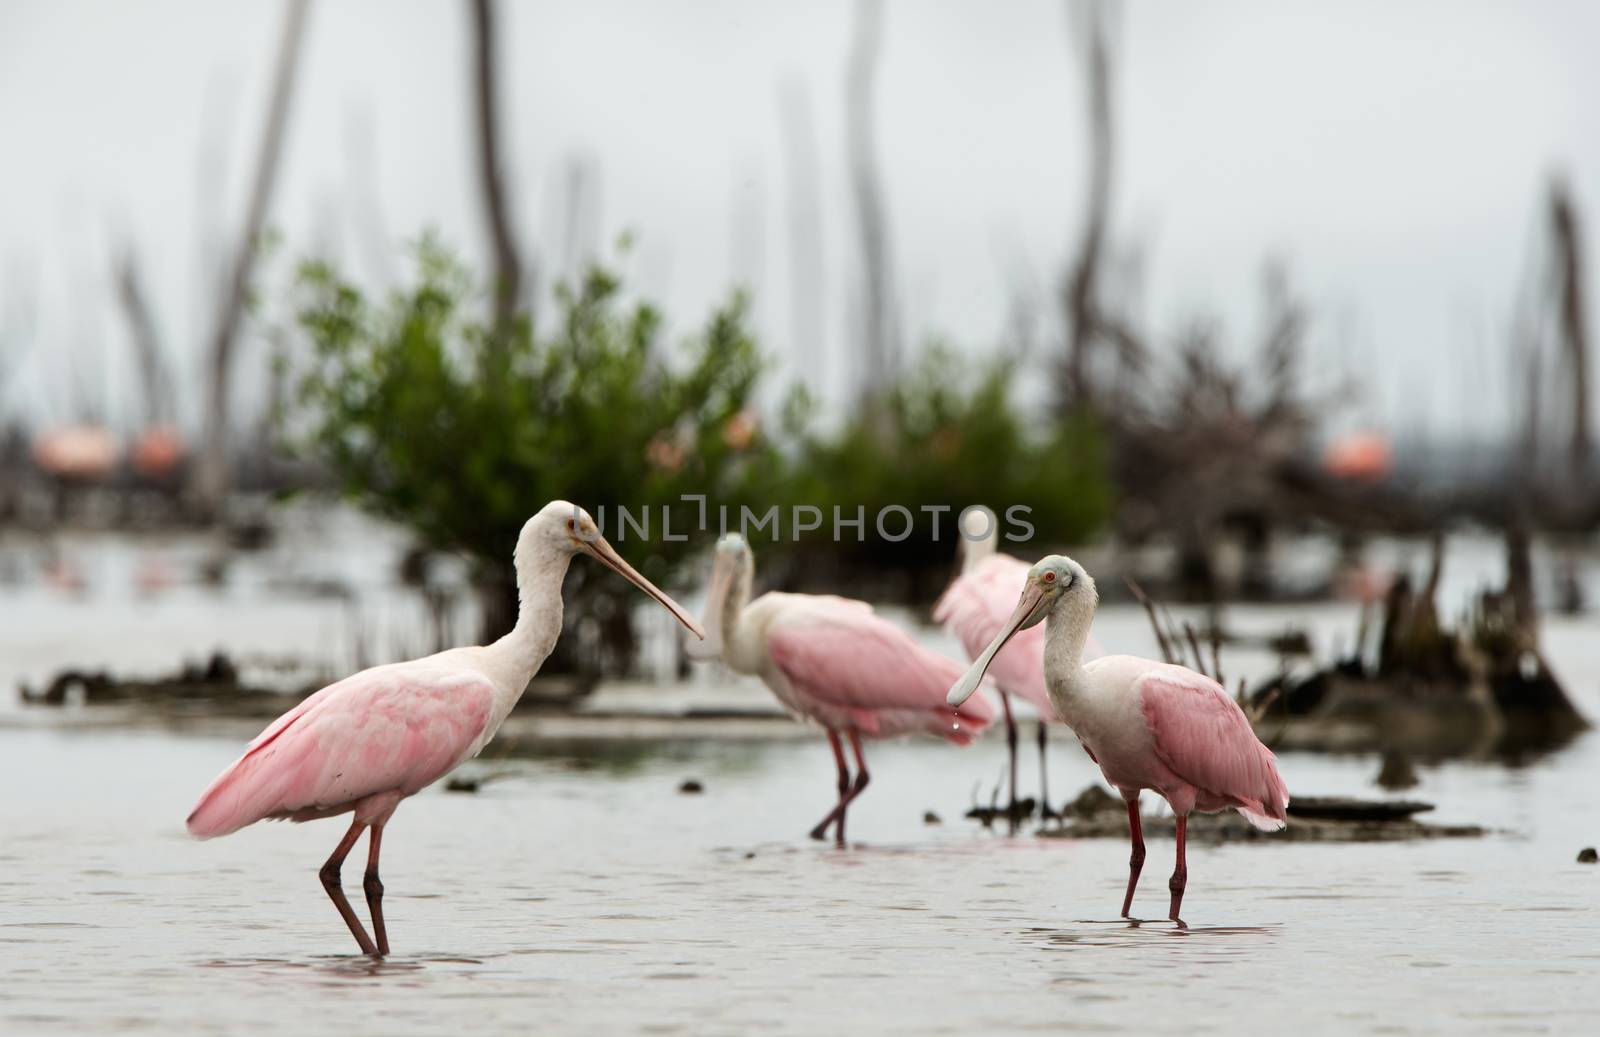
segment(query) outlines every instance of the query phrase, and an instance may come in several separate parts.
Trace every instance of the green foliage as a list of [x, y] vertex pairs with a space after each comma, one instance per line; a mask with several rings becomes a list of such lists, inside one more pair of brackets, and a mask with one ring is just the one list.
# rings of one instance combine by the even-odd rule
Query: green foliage
[[[298, 381], [309, 450], [326, 462], [358, 503], [408, 525], [431, 547], [461, 551], [481, 560], [486, 577], [504, 579], [518, 530], [548, 499], [569, 498], [602, 517], [610, 540], [647, 576], [666, 585], [675, 581], [684, 560], [704, 547], [697, 537], [666, 540], [661, 506], [674, 507], [672, 536], [690, 532], [698, 510], [679, 495], [701, 493], [732, 504], [755, 499], [774, 468], [771, 447], [754, 422], [750, 403], [762, 365], [739, 296], [717, 311], [677, 357], [661, 346], [662, 317], [649, 305], [625, 303], [615, 276], [595, 269], [576, 290], [558, 292], [559, 322], [548, 338], [536, 338], [524, 322], [503, 338], [466, 311], [473, 285], [460, 265], [433, 243], [420, 247], [415, 284], [376, 305], [329, 265], [311, 262], [302, 269], [299, 322], [314, 344], [313, 358]], [[587, 567], [573, 567], [580, 604], [588, 591], [608, 599], [631, 592], [612, 577], [601, 583]], [[617, 530], [617, 506], [650, 516], [648, 545], [632, 529]]]
[[[535, 336], [525, 321], [499, 337], [476, 312], [473, 280], [447, 252], [425, 241], [411, 285], [375, 302], [329, 265], [309, 262], [301, 270], [297, 315], [314, 348], [297, 369], [299, 406], [289, 425], [359, 504], [408, 526], [430, 547], [466, 553], [480, 562], [480, 582], [490, 588], [489, 634], [511, 622], [510, 554], [524, 520], [551, 498], [567, 498], [592, 510], [616, 547], [650, 578], [668, 587], [691, 583], [701, 574], [686, 568], [708, 545], [697, 529], [700, 507], [681, 498], [702, 494], [736, 523], [743, 506], [758, 516], [779, 505], [781, 543], [762, 551], [774, 563], [784, 551], [862, 570], [942, 575], [954, 550], [954, 514], [970, 503], [1029, 507], [1038, 547], [1081, 540], [1101, 525], [1111, 507], [1098, 432], [1089, 422], [1029, 421], [1011, 400], [1011, 365], [965, 363], [945, 349], [931, 350], [903, 380], [833, 433], [818, 433], [803, 391], [789, 393], [773, 433], [764, 432], [752, 406], [763, 365], [737, 295], [677, 351], [662, 346], [662, 316], [649, 305], [625, 301], [614, 275], [594, 269], [576, 289], [557, 292], [557, 321], [547, 335]], [[575, 566], [569, 579], [569, 619], [596, 646], [560, 662], [586, 669], [627, 666], [632, 656], [631, 589], [594, 566]], [[899, 543], [880, 539], [873, 518], [891, 504], [909, 509], [917, 521], [911, 536]], [[832, 543], [834, 505], [848, 518], [865, 509], [865, 542]], [[823, 527], [794, 545], [792, 505], [821, 508]], [[650, 518], [646, 535], [618, 521], [618, 507]], [[937, 543], [923, 505], [948, 507]], [[669, 508], [673, 540], [661, 523]]]
[[[822, 507], [829, 520], [820, 534], [831, 535], [832, 504], [840, 505], [848, 518], [863, 504], [868, 518], [863, 544], [850, 529], [841, 548], [856, 564], [886, 568], [918, 567], [948, 562], [953, 552], [953, 512], [942, 519], [939, 542], [932, 540], [933, 518], [920, 507], [949, 505], [957, 512], [970, 504], [987, 504], [1000, 515], [1002, 532], [1016, 528], [1004, 520], [1007, 509], [1019, 505], [1032, 509], [1023, 517], [1036, 528], [1033, 548], [1079, 542], [1097, 530], [1110, 514], [1111, 496], [1098, 429], [1087, 416], [1066, 421], [1028, 418], [1012, 399], [1013, 367], [1008, 361], [968, 361], [936, 345], [924, 351], [918, 364], [877, 400], [862, 407], [836, 436], [804, 438], [797, 462], [801, 499]], [[890, 504], [908, 508], [918, 521], [913, 536], [898, 542], [880, 538], [873, 516]], [[891, 516], [885, 519], [885, 531], [898, 537], [904, 516]], [[1026, 555], [1030, 548], [1018, 543], [1009, 549]]]

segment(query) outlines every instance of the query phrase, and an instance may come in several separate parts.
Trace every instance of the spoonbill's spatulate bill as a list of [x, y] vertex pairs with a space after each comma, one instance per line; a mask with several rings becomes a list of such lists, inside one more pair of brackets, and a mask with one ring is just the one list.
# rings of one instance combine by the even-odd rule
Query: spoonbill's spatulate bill
[[[1002, 629], [1028, 576], [1029, 564], [998, 551], [999, 525], [995, 514], [987, 507], [973, 506], [962, 513], [959, 543], [961, 570], [934, 607], [933, 618], [960, 640], [970, 659], [976, 659]], [[1039, 713], [1037, 740], [1039, 757], [1041, 818], [1047, 819], [1055, 815], [1049, 804], [1047, 773], [1047, 732], [1049, 723], [1058, 720], [1047, 689], [1043, 669], [1045, 633], [1041, 626], [1018, 632], [995, 657], [987, 673], [1000, 692], [1008, 749], [1010, 793], [1008, 815], [1014, 828], [1017, 821], [1017, 730], [1008, 698], [1015, 695], [1029, 702]], [[1091, 658], [1098, 655], [1091, 641], [1086, 650]]]
[[1001, 631], [949, 692], [948, 701], [958, 708], [976, 689], [998, 652], [1017, 634], [1047, 619], [1044, 672], [1056, 714], [1072, 728], [1087, 752], [1126, 800], [1133, 848], [1122, 916], [1128, 917], [1145, 854], [1138, 804], [1141, 789], [1151, 789], [1167, 800], [1176, 815], [1176, 866], [1170, 882], [1170, 918], [1178, 922], [1187, 878], [1185, 851], [1186, 824], [1189, 813], [1237, 810], [1260, 830], [1282, 830], [1290, 796], [1270, 751], [1256, 738], [1242, 710], [1215, 680], [1180, 666], [1117, 654], [1083, 663], [1083, 651], [1098, 600], [1094, 581], [1074, 560], [1053, 554], [1030, 568], [1017, 605]]
[[[838, 802], [809, 834], [820, 841], [833, 825], [837, 845], [844, 846], [846, 809], [870, 782], [861, 740], [924, 732], [961, 745], [968, 745], [993, 721], [994, 709], [984, 698], [974, 699], [952, 713], [944, 701], [944, 690], [961, 674], [960, 664], [921, 646], [897, 626], [876, 615], [868, 603], [834, 596], [770, 592], [750, 601], [754, 557], [745, 541], [735, 534], [724, 537], [717, 545], [704, 622], [709, 633], [704, 645], [690, 645], [691, 656], [720, 658], [735, 672], [759, 676], [793, 716], [822, 725], [833, 749], [838, 775]], [[858, 770], [852, 781], [840, 736], [849, 740]]]
[[[268, 726], [202, 794], [187, 822], [189, 833], [202, 839], [225, 835], [265, 818], [302, 822], [353, 812], [353, 822], [320, 872], [321, 882], [364, 953], [379, 956], [389, 952], [378, 867], [383, 828], [401, 801], [450, 773], [489, 742], [555, 644], [562, 625], [562, 582], [572, 557], [581, 552], [599, 560], [657, 600], [700, 639], [705, 634], [687, 612], [625, 562], [603, 538], [588, 514], [570, 503], [554, 500], [525, 523], [514, 551], [520, 603], [515, 629], [491, 645], [456, 648], [417, 660], [370, 668], [320, 690]], [[369, 937], [341, 889], [340, 872], [344, 859], [367, 828], [371, 830], [364, 886], [376, 938]]]

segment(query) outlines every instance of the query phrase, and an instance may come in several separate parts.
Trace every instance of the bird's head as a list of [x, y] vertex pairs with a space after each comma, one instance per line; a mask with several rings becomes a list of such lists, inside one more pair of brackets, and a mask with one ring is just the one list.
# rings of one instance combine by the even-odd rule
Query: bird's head
[[963, 563], [963, 570], [969, 569], [978, 562], [996, 553], [998, 549], [999, 531], [997, 516], [993, 510], [981, 504], [969, 506], [961, 512], [957, 520], [958, 533], [958, 554]]
[[520, 581], [540, 556], [570, 557], [575, 554], [586, 554], [626, 579], [666, 608], [680, 623], [702, 641], [706, 635], [697, 622], [674, 600], [654, 585], [622, 558], [601, 534], [597, 524], [587, 511], [577, 505], [556, 499], [546, 505], [526, 522], [519, 537], [515, 557]]
[[1053, 614], [1059, 616], [1064, 612], [1091, 616], [1098, 601], [1095, 583], [1081, 565], [1066, 556], [1050, 555], [1040, 560], [1028, 571], [1017, 606], [997, 636], [950, 690], [946, 700], [957, 707], [975, 692], [994, 657], [1015, 634], [1036, 624]]

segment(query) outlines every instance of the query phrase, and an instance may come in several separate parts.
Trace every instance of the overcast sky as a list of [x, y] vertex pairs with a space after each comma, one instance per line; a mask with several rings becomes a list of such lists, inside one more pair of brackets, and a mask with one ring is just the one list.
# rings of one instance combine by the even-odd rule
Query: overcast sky
[[[1220, 318], [1244, 340], [1255, 327], [1262, 262], [1283, 257], [1319, 312], [1317, 372], [1361, 375], [1370, 394], [1351, 420], [1449, 432], [1503, 427], [1509, 416], [1506, 355], [1515, 296], [1537, 254], [1550, 174], [1567, 174], [1591, 229], [1600, 189], [1600, 93], [1600, 5], [1580, 3], [1438, 3], [1131, 2], [1121, 17], [1115, 237], [1144, 257], [1140, 316], [1164, 336], [1200, 316]], [[694, 327], [736, 282], [750, 285], [765, 343], [788, 362], [802, 349], [828, 385], [841, 381], [857, 253], [846, 167], [843, 78], [853, 10], [849, 3], [593, 1], [502, 4], [508, 178], [522, 239], [548, 272], [560, 263], [565, 172], [578, 161], [597, 173], [593, 234], [605, 244], [627, 229], [639, 239], [624, 267], [637, 290], [663, 304], [678, 331]], [[0, 409], [56, 420], [97, 402], [117, 421], [131, 420], [129, 352], [109, 273], [115, 243], [128, 237], [143, 253], [161, 324], [194, 412], [198, 346], [214, 305], [215, 231], [239, 225], [282, 11], [280, 2], [8, 0], [0, 11], [0, 347], [13, 352]], [[1087, 169], [1081, 76], [1060, 2], [968, 3], [889, 0], [878, 100], [879, 143], [907, 338], [937, 334], [975, 350], [995, 349], [1019, 292], [1048, 303], [1078, 229]], [[321, 1], [315, 4], [272, 221], [286, 241], [263, 286], [283, 284], [287, 259], [327, 248], [373, 281], [401, 269], [400, 243], [433, 226], [477, 260], [486, 254], [473, 161], [464, 2]], [[784, 82], [803, 88], [812, 108], [819, 150], [825, 283], [820, 344], [792, 342], [787, 169], [779, 100]]]

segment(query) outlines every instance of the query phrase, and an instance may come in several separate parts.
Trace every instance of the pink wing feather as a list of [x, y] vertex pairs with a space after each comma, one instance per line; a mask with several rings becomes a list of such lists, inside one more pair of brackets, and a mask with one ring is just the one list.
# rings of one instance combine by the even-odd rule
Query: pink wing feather
[[863, 734], [880, 734], [880, 714], [915, 714], [918, 728], [966, 745], [994, 719], [994, 708], [983, 696], [975, 696], [953, 713], [944, 698], [949, 688], [962, 675], [962, 665], [920, 645], [901, 629], [864, 608], [814, 607], [776, 621], [768, 631], [767, 645], [774, 663], [798, 693], [820, 703], [847, 711]]
[[1289, 792], [1276, 767], [1274, 754], [1258, 740], [1242, 710], [1218, 683], [1202, 675], [1184, 671], [1182, 679], [1158, 672], [1145, 675], [1135, 682], [1144, 716], [1154, 737], [1156, 754], [1171, 772], [1197, 788], [1238, 808], [1256, 827], [1271, 830], [1284, 828]]
[[206, 789], [186, 823], [191, 834], [200, 838], [222, 836], [267, 817], [315, 816], [337, 811], [369, 796], [391, 791], [410, 796], [459, 764], [485, 727], [495, 692], [485, 677], [468, 671], [448, 675], [416, 674], [407, 663], [369, 669], [324, 688], [269, 725], [247, 748], [244, 754]]

